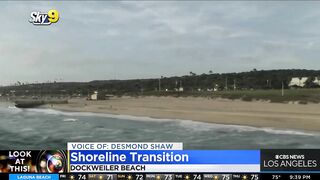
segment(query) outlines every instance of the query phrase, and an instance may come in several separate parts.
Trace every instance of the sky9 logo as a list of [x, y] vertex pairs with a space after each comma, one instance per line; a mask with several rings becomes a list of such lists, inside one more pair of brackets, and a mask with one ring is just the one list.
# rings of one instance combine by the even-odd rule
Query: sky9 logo
[[56, 23], [58, 22], [60, 17], [59, 16], [59, 12], [56, 10], [51, 10], [47, 13], [37, 12], [35, 11], [30, 14], [31, 19], [28, 21], [34, 25], [51, 25], [52, 23]]

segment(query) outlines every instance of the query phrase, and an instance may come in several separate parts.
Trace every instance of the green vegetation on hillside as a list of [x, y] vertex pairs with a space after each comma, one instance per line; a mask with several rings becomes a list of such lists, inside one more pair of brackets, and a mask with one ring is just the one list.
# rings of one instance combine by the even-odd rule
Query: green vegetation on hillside
[[[26, 84], [20, 83], [14, 86], [10, 86], [0, 87], [0, 93], [3, 96], [78, 96], [83, 97], [97, 90], [106, 94], [111, 94], [120, 96], [125, 95], [139, 96], [143, 95], [180, 96], [202, 96], [215, 98], [219, 97], [232, 99], [255, 100], [269, 100], [272, 102], [286, 102], [290, 101], [309, 102], [320, 102], [320, 94], [319, 85], [312, 83], [313, 79], [320, 76], [320, 70], [294, 70], [260, 70], [262, 71], [253, 70], [249, 72], [233, 73], [227, 73], [221, 74], [213, 73], [197, 75], [194, 73], [179, 77], [162, 77], [158, 79], [144, 79], [122, 80], [103, 80], [87, 82], [58, 82], [48, 83]], [[290, 89], [289, 84], [292, 77], [308, 77], [305, 88]], [[183, 87], [183, 92], [178, 92], [179, 87]], [[281, 92], [282, 86], [284, 89], [284, 97]], [[160, 92], [159, 90], [160, 83]]]

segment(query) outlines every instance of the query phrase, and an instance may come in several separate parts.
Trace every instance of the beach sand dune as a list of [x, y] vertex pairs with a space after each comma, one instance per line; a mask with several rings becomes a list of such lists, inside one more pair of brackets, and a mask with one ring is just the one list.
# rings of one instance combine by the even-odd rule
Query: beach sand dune
[[272, 103], [257, 101], [249, 102], [238, 100], [216, 99], [200, 98], [188, 97], [184, 98], [166, 97], [121, 97], [103, 101], [88, 101], [84, 99], [71, 99], [68, 104], [60, 104], [48, 107], [58, 110], [69, 111], [102, 113], [128, 115], [150, 117], [168, 119], [173, 119], [190, 120], [213, 123], [240, 125], [244, 125], [258, 127], [268, 127], [288, 129], [310, 130], [315, 131], [320, 131], [320, 104], [308, 104], [304, 105], [296, 104]]

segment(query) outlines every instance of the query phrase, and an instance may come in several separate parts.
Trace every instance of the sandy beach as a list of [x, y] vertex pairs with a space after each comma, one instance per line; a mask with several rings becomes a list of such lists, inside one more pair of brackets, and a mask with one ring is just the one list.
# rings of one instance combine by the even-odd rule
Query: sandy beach
[[102, 113], [128, 115], [159, 118], [162, 119], [173, 119], [190, 120], [213, 123], [251, 126], [258, 127], [268, 127], [284, 129], [296, 129], [303, 130], [320, 131], [320, 112], [319, 110], [320, 104], [309, 104], [305, 105], [295, 104], [291, 104], [273, 103], [257, 101], [249, 102], [237, 100], [217, 99], [197, 98], [189, 97], [185, 98], [165, 97], [123, 97], [119, 98], [113, 98], [103, 101], [88, 101], [84, 99], [71, 99], [68, 104], [64, 104], [46, 105], [45, 107], [63, 111], [86, 112]]

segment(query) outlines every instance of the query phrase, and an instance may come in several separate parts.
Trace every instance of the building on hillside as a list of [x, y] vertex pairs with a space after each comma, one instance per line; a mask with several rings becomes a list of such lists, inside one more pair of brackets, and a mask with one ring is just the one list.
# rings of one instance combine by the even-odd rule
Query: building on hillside
[[180, 79], [179, 86], [178, 88], [178, 83], [176, 80], [176, 86], [175, 90], [179, 92], [183, 92], [184, 90], [183, 85], [182, 87], [182, 82]]
[[219, 90], [219, 85], [217, 84], [215, 84], [213, 90], [215, 92]]
[[298, 87], [304, 87], [306, 82], [308, 79], [308, 77], [293, 77], [290, 82], [289, 85], [291, 87], [297, 86]]
[[100, 100], [105, 100], [106, 98], [105, 94], [97, 91], [94, 91], [88, 98], [88, 100], [97, 100], [95, 101]]
[[213, 92], [214, 89], [212, 88], [207, 88], [207, 92]]
[[315, 77], [315, 81], [314, 79], [313, 83], [320, 86], [320, 78], [319, 77]]

